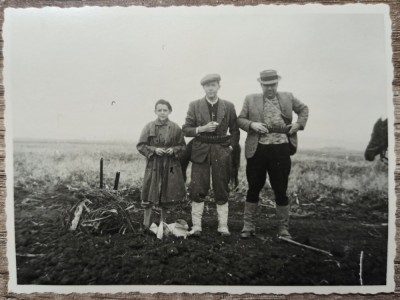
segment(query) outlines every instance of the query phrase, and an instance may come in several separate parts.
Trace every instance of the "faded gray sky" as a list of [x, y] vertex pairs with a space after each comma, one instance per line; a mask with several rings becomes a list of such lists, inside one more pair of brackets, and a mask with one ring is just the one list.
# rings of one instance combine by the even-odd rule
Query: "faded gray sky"
[[155, 118], [154, 103], [161, 98], [169, 100], [174, 108], [170, 119], [183, 125], [189, 102], [204, 96], [199, 81], [205, 74], [216, 72], [222, 75], [220, 97], [232, 101], [240, 112], [245, 95], [262, 91], [256, 79], [262, 69], [276, 69], [282, 77], [278, 90], [291, 92], [310, 107], [310, 117], [306, 130], [300, 134], [300, 146], [306, 148], [326, 146], [341, 146], [361, 150], [366, 146], [374, 123], [378, 117], [387, 115], [391, 78], [388, 74], [391, 58], [388, 54], [390, 43], [385, 28], [388, 24], [381, 10], [367, 9], [355, 9], [350, 12], [338, 7], [326, 7], [316, 11], [314, 6], [292, 8], [281, 6], [233, 7], [218, 7], [126, 8], [96, 8], [92, 7], [68, 9], [53, 8], [37, 9], [6, 9], [4, 30], [5, 80], [7, 108], [11, 109], [13, 138], [46, 138], [135, 141], [144, 125]]

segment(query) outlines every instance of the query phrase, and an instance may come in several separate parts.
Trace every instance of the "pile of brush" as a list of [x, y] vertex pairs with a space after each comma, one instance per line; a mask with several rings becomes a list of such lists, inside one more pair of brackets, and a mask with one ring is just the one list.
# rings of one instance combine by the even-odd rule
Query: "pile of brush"
[[77, 203], [69, 210], [69, 230], [73, 231], [80, 230], [87, 232], [99, 234], [116, 233], [124, 234], [128, 231], [133, 232], [137, 231], [132, 223], [141, 223], [138, 221], [140, 206], [140, 202], [136, 201], [132, 197], [128, 197], [121, 191], [103, 189], [75, 190], [75, 198], [79, 199]]

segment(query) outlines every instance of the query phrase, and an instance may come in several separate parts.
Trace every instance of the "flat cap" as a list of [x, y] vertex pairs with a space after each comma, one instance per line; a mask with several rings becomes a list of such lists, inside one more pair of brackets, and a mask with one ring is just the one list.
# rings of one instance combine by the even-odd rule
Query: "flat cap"
[[201, 79], [201, 85], [205, 85], [207, 83], [211, 82], [216, 81], [220, 82], [221, 78], [222, 77], [218, 74], [209, 74], [207, 75]]

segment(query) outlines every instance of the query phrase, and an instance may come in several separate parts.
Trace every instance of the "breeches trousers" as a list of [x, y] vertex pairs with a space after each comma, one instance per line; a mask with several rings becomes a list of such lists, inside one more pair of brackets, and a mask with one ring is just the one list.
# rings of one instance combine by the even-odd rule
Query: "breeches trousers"
[[286, 143], [282, 144], [277, 144], [267, 145], [259, 144], [253, 157], [247, 159], [246, 174], [249, 186], [246, 199], [247, 202], [257, 203], [259, 200], [259, 194], [262, 188], [264, 187], [267, 173], [269, 177], [270, 183], [275, 195], [276, 204], [280, 206], [288, 205], [288, 198], [286, 194], [291, 166], [291, 162], [289, 148], [289, 144]]
[[191, 179], [189, 196], [192, 201], [199, 202], [203, 202], [205, 197], [207, 196], [210, 188], [210, 180], [212, 180], [212, 185], [214, 193], [215, 201], [218, 205], [224, 204], [228, 201], [229, 193], [229, 185], [231, 162], [231, 154], [229, 148], [218, 144], [210, 144], [210, 150], [207, 157], [203, 163], [192, 163]]

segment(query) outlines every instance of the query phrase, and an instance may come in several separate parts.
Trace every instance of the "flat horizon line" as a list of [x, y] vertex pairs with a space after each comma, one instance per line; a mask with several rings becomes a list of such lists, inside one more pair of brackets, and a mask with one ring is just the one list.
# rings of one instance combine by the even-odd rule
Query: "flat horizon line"
[[[136, 144], [137, 141], [130, 141], [122, 139], [111, 140], [107, 140], [71, 139], [66, 138], [62, 139], [52, 138], [14, 138], [13, 141], [15, 143], [22, 143], [26, 142], [31, 143], [61, 143], [84, 144], [123, 144], [127, 145]], [[330, 151], [335, 150], [342, 153], [344, 152], [353, 153], [363, 153], [363, 150], [359, 149], [351, 149], [344, 147], [324, 146], [309, 147], [303, 147], [299, 150], [310, 151], [317, 151], [315, 150], [324, 151]], [[240, 145], [243, 146], [243, 144]]]

